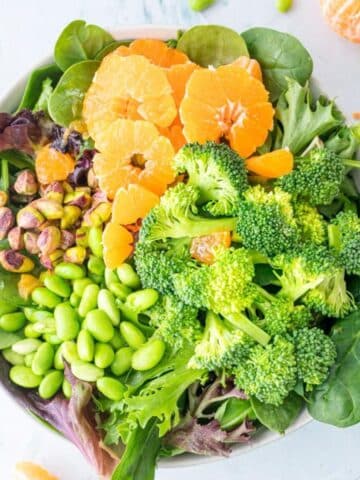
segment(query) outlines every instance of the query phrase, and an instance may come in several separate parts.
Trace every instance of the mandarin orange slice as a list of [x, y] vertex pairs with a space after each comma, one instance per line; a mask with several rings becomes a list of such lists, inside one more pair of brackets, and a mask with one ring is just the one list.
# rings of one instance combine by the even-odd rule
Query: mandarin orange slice
[[185, 96], [180, 105], [180, 117], [184, 126], [183, 133], [188, 142], [196, 142], [204, 143], [209, 140], [218, 141], [224, 139], [228, 141], [231, 147], [243, 157], [248, 157], [260, 146], [265, 142], [269, 131], [273, 126], [274, 109], [268, 99], [269, 95], [262, 83], [251, 75], [243, 68], [236, 65], [225, 65], [218, 68], [200, 69], [193, 72], [187, 84]]
[[133, 250], [133, 242], [134, 240], [132, 235], [124, 226], [111, 222], [106, 225], [103, 234], [104, 260], [106, 267], [113, 269], [119, 267], [131, 254]]
[[252, 59], [246, 56], [241, 56], [231, 64], [236, 65], [237, 65], [243, 68], [248, 71], [249, 74], [260, 81], [262, 81], [262, 73], [260, 65], [258, 61], [254, 59]]
[[280, 149], [258, 156], [252, 157], [246, 160], [246, 165], [248, 170], [257, 175], [268, 178], [277, 178], [292, 172], [294, 165], [294, 161], [293, 154], [287, 149]]
[[168, 47], [165, 42], [155, 39], [135, 39], [128, 47], [124, 46], [120, 46], [112, 53], [125, 56], [132, 55], [140, 55], [144, 56], [150, 60], [156, 65], [167, 68], [177, 64], [184, 64], [190, 61], [189, 60], [186, 54], [173, 48]]
[[124, 56], [110, 54], [104, 58], [85, 97], [83, 107], [83, 116], [90, 135], [96, 140], [99, 133], [114, 121], [120, 118], [136, 119], [146, 119], [158, 126], [165, 127], [170, 126], [177, 114], [176, 106], [172, 94], [172, 89], [165, 72], [162, 68], [153, 64], [146, 57], [138, 55]]
[[197, 237], [192, 240], [190, 248], [190, 252], [192, 257], [202, 263], [209, 264], [214, 263], [216, 249], [221, 246], [227, 248], [231, 247], [231, 233], [227, 231], [222, 232], [217, 232], [213, 234], [205, 236]]
[[51, 474], [43, 468], [33, 463], [29, 462], [21, 462], [16, 465], [15, 476], [15, 480], [60, 480]]
[[56, 181], [66, 180], [69, 174], [73, 172], [75, 165], [75, 161], [72, 156], [66, 153], [63, 153], [53, 148], [49, 145], [46, 145], [37, 152], [35, 162], [35, 168], [38, 181], [42, 184], [49, 184]]
[[320, 0], [323, 13], [327, 21], [333, 29], [335, 31], [342, 36], [356, 43], [360, 43], [360, 0]]
[[135, 121], [120, 119], [114, 122], [99, 135], [96, 145], [101, 153], [96, 155], [94, 159], [94, 172], [98, 179], [100, 187], [110, 199], [114, 198], [117, 190], [121, 187], [127, 188], [129, 184], [138, 184], [161, 196], [165, 191], [168, 185], [174, 181], [175, 177], [173, 166], [174, 149], [170, 141], [159, 133], [157, 129], [152, 123], [145, 121]]
[[145, 217], [154, 206], [159, 203], [159, 197], [155, 194], [140, 185], [134, 184], [130, 184], [127, 189], [120, 187], [116, 193], [112, 207], [112, 222], [121, 224], [122, 225], [132, 224]]

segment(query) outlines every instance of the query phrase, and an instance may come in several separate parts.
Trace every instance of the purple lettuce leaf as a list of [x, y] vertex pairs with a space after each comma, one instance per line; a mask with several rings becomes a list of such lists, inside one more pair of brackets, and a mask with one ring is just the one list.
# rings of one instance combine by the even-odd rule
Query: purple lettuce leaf
[[69, 181], [75, 186], [86, 186], [88, 183], [87, 178], [89, 170], [93, 167], [93, 158], [96, 152], [96, 149], [84, 149], [82, 153], [78, 159], [77, 159], [75, 167], [73, 173], [69, 177]]
[[76, 157], [80, 152], [81, 148], [83, 144], [83, 139], [80, 133], [74, 130], [68, 131], [70, 130], [58, 125], [54, 125], [51, 132], [51, 147], [63, 153], [68, 153]]

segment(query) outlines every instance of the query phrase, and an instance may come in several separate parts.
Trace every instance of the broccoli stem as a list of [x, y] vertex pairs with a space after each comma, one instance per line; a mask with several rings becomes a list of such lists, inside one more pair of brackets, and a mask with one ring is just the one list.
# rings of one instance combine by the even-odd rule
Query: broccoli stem
[[4, 159], [1, 159], [1, 189], [6, 192], [8, 192], [10, 186], [9, 171], [8, 165], [8, 161]]
[[355, 160], [345, 159], [347, 160], [343, 160], [344, 165], [353, 168], [360, 168], [360, 162], [359, 160]]
[[177, 237], [198, 237], [212, 234], [213, 233], [224, 231], [231, 231], [235, 230], [237, 222], [237, 218], [230, 218], [208, 219], [199, 218], [198, 220], [190, 222], [185, 225], [184, 232], [181, 228], [178, 233]]
[[240, 313], [228, 315], [225, 318], [234, 326], [235, 326], [243, 331], [252, 338], [259, 343], [264, 346], [268, 344], [271, 338], [269, 335], [251, 321], [244, 315]]
[[330, 248], [334, 248], [335, 250], [339, 251], [341, 246], [341, 239], [340, 232], [339, 228], [335, 225], [334, 224], [330, 224], [329, 226], [328, 224], [328, 243]]

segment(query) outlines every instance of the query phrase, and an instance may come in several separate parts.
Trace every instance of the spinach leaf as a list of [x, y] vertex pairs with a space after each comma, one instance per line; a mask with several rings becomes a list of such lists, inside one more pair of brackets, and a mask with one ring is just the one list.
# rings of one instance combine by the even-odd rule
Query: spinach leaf
[[360, 306], [360, 277], [356, 275], [351, 275], [353, 276], [348, 276], [346, 279], [346, 283], [348, 291], [351, 293], [356, 303], [356, 304]]
[[155, 419], [151, 419], [143, 430], [139, 427], [132, 431], [130, 435], [123, 455], [120, 463], [114, 472], [111, 480], [154, 480], [156, 461], [161, 445], [157, 424]]
[[241, 35], [231, 29], [222, 26], [210, 25], [203, 25], [199, 26], [195, 26], [186, 31], [179, 39], [177, 45], [177, 49], [187, 54], [190, 60], [204, 67], [211, 65], [215, 67], [225, 64], [229, 64], [240, 56], [244, 55], [248, 56], [247, 48], [244, 40]]
[[313, 418], [319, 421], [339, 427], [347, 427], [360, 422], [360, 311], [356, 311], [347, 317], [341, 320], [334, 325], [331, 333], [331, 337], [335, 344], [337, 349], [337, 360], [329, 375], [327, 381], [313, 391], [308, 405], [308, 409]]
[[254, 280], [258, 285], [263, 286], [273, 285], [278, 284], [278, 279], [270, 265], [264, 264], [256, 264], [255, 267], [255, 278]]
[[18, 107], [17, 111], [24, 109], [28, 109], [33, 110], [38, 101], [42, 94], [45, 80], [50, 80], [50, 85], [53, 89], [59, 80], [62, 74], [62, 72], [57, 65], [51, 64], [46, 66], [35, 69], [31, 74], [27, 82], [24, 92], [23, 96]]
[[42, 90], [38, 100], [37, 101], [33, 109], [34, 112], [41, 111], [46, 112], [44, 113], [48, 114], [48, 102], [51, 95], [54, 89], [53, 90], [52, 82], [50, 78], [48, 78], [43, 81]]
[[48, 104], [49, 113], [54, 122], [66, 127], [74, 120], [81, 118], [83, 101], [84, 96], [90, 85], [93, 77], [100, 63], [100, 62], [92, 60], [87, 60], [71, 66], [63, 75], [54, 91], [50, 97]]
[[271, 100], [274, 102], [287, 87], [287, 78], [291, 78], [303, 85], [308, 81], [312, 73], [313, 67], [313, 63], [309, 53], [300, 42], [300, 41], [291, 35], [267, 28], [252, 28], [243, 33], [242, 35], [246, 43], [251, 57], [257, 60], [261, 66], [265, 85], [270, 93]]
[[2, 350], [6, 349], [10, 347], [15, 343], [23, 338], [24, 338], [24, 336], [19, 334], [20, 333], [14, 333], [6, 332], [2, 330], [0, 330], [0, 350]]
[[7, 150], [0, 153], [0, 158], [7, 161], [9, 165], [10, 165], [20, 170], [26, 168], [34, 170], [34, 160], [31, 156], [17, 150]]
[[117, 48], [122, 45], [127, 46], [132, 42], [128, 41], [113, 41], [102, 48], [96, 55], [94, 59], [100, 61], [107, 55], [112, 52]]
[[317, 136], [327, 134], [342, 123], [342, 119], [334, 103], [319, 99], [313, 103], [309, 86], [302, 87], [298, 82], [292, 79], [288, 79], [288, 86], [279, 99], [276, 109], [276, 117], [281, 124], [282, 130], [281, 146], [289, 148], [294, 154], [298, 154], [309, 145], [312, 140]]
[[72, 65], [85, 60], [94, 59], [99, 51], [103, 49], [105, 46], [114, 41], [113, 37], [107, 32], [99, 26], [87, 24], [82, 20], [75, 20], [65, 27], [58, 39], [55, 46], [54, 55], [56, 63], [62, 71], [65, 71]]
[[219, 422], [222, 429], [227, 430], [231, 430], [235, 428], [243, 422], [247, 418], [254, 418], [253, 410], [250, 402], [251, 401], [237, 398], [230, 398], [230, 399], [222, 403], [215, 413], [215, 419]]
[[255, 398], [251, 398], [251, 404], [257, 418], [264, 426], [273, 431], [281, 433], [285, 433], [286, 429], [292, 424], [301, 412], [303, 405], [303, 400], [295, 392], [291, 392], [282, 405], [278, 406], [263, 403]]

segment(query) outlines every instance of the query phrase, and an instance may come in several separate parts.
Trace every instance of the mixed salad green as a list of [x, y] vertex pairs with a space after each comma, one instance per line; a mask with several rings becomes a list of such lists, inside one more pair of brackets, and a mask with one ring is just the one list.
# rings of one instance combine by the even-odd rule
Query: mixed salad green
[[[334, 102], [323, 96], [315, 97], [310, 86], [313, 63], [308, 51], [291, 35], [266, 28], [253, 28], [241, 34], [220, 26], [195, 26], [168, 41], [169, 47], [179, 49], [200, 66], [228, 64], [244, 54], [258, 61], [276, 113], [275, 126], [258, 152], [262, 154], [287, 147], [295, 156], [295, 169], [274, 181], [249, 177], [244, 160], [224, 143], [187, 144], [175, 155], [175, 170], [186, 180], [170, 187], [142, 222], [132, 260], [115, 270], [105, 269], [101, 239], [104, 225], [111, 214], [111, 205], [98, 191], [92, 176], [93, 142], [71, 127], [81, 118], [83, 98], [102, 59], [121, 44], [100, 27], [75, 20], [62, 31], [54, 50], [54, 63], [37, 69], [30, 76], [16, 112], [0, 113], [1, 206], [0, 211], [0, 382], [20, 404], [75, 443], [100, 474], [114, 480], [153, 480], [157, 459], [187, 452], [202, 455], [229, 455], [233, 444], [249, 442], [263, 427], [284, 434], [305, 407], [314, 419], [344, 428], [360, 422], [360, 242], [359, 193], [351, 170], [360, 165], [355, 159], [360, 140], [359, 126], [349, 126]], [[33, 167], [37, 146], [45, 144], [76, 159], [75, 170], [63, 185], [39, 186]], [[192, 239], [221, 231], [234, 231], [230, 248], [216, 250], [212, 264], [201, 264], [190, 253]], [[30, 296], [23, 293], [28, 270], [38, 282]]]

